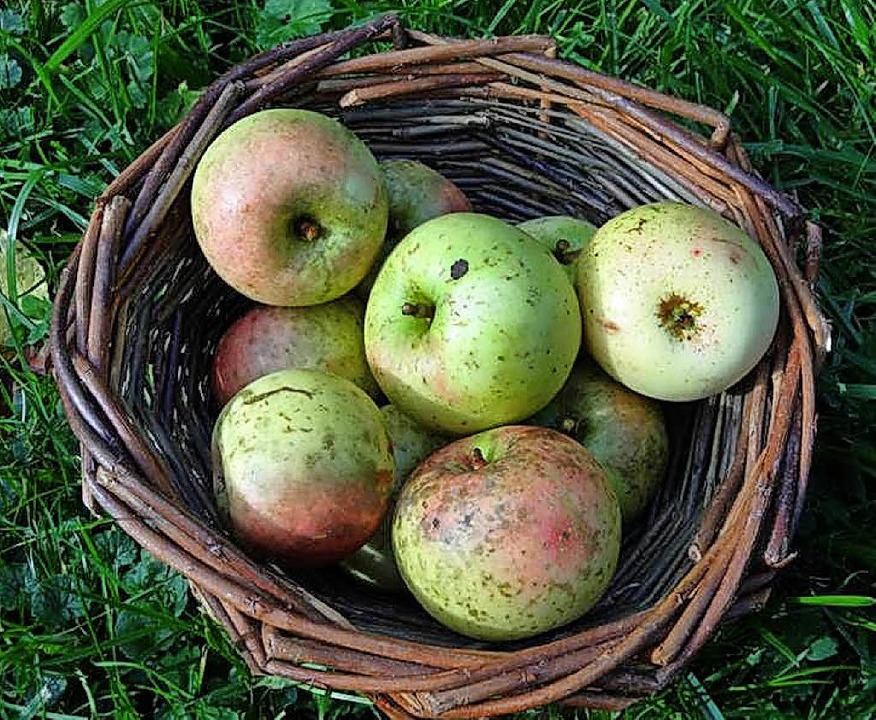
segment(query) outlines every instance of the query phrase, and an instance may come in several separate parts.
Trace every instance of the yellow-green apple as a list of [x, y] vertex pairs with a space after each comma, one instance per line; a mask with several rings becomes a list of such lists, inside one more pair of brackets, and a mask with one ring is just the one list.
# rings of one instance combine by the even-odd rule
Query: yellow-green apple
[[[395, 468], [391, 498], [396, 496], [400, 488], [417, 465], [432, 452], [451, 440], [447, 437], [434, 433], [421, 426], [390, 403], [380, 408], [390, 439]], [[362, 548], [341, 563], [342, 567], [353, 576], [367, 584], [387, 592], [399, 592], [406, 588], [398, 571], [391, 545], [391, 515], [395, 500], [391, 499], [390, 507], [379, 529]]]
[[257, 112], [232, 124], [209, 145], [196, 167], [190, 196], [195, 235], [207, 260], [224, 281], [249, 298], [268, 305], [303, 306], [326, 302], [347, 293], [362, 279], [377, 256], [388, 223], [388, 201], [383, 173], [373, 155], [360, 139], [336, 120], [310, 110], [279, 108]]
[[584, 339], [588, 352], [610, 376], [639, 393], [667, 401], [693, 401], [722, 392], [744, 377], [768, 350], [778, 324], [780, 303], [776, 276], [761, 246], [744, 231], [713, 210], [674, 202], [662, 202], [636, 207], [617, 216], [600, 227], [580, 255], [578, 291], [584, 324]]
[[227, 329], [217, 345], [212, 374], [214, 395], [220, 407], [244, 386], [261, 376], [286, 368], [314, 369], [336, 374], [351, 380], [373, 397], [377, 397], [379, 390], [366, 362], [363, 338], [364, 304], [355, 296], [346, 296], [327, 303], [301, 308], [258, 305], [250, 309]]
[[366, 308], [365, 327], [366, 357], [380, 387], [392, 402], [422, 425], [448, 433], [463, 434], [524, 419], [548, 403], [566, 380], [579, 349], [581, 334], [580, 312], [573, 287], [550, 251], [524, 232], [494, 217], [472, 213], [456, 213], [435, 218], [417, 227], [393, 250], [377, 277]]
[[596, 230], [596, 226], [585, 220], [570, 216], [547, 216], [531, 219], [518, 224], [517, 226], [548, 247], [557, 259], [565, 268], [573, 285], [577, 285], [577, 261], [581, 251], [592, 237]]
[[213, 471], [217, 504], [235, 536], [250, 550], [286, 566], [318, 566], [336, 562], [358, 550], [378, 528], [388, 508], [393, 475], [393, 461], [386, 428], [377, 406], [361, 388], [345, 378], [315, 370], [284, 369], [262, 377], [246, 386], [227, 403], [216, 420], [213, 436]]
[[658, 402], [633, 392], [608, 376], [590, 358], [582, 354], [564, 386], [553, 400], [529, 421], [534, 424], [554, 428], [572, 437], [588, 449], [603, 468], [618, 498], [624, 523], [628, 524], [640, 515], [657, 490], [666, 470], [669, 451], [668, 433], [662, 409]]
[[461, 634], [483, 640], [500, 641], [524, 638], [570, 623], [591, 608], [609, 585], [618, 561], [621, 532], [619, 504], [601, 467], [582, 445], [561, 433], [543, 427], [503, 426], [458, 440], [431, 454], [401, 488], [393, 517], [392, 543], [402, 577], [417, 600], [436, 619]]

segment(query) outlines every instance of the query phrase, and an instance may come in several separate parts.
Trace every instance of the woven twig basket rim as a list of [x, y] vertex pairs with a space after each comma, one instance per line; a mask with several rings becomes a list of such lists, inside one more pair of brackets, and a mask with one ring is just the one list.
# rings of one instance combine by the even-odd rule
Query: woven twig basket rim
[[[50, 343], [63, 405], [82, 448], [84, 502], [109, 514], [142, 545], [190, 579], [202, 604], [232, 635], [253, 672], [277, 674], [326, 687], [370, 692], [391, 717], [474, 717], [515, 711], [556, 702], [617, 710], [663, 687], [687, 664], [723, 620], [763, 605], [776, 570], [794, 558], [789, 546], [803, 505], [815, 434], [814, 379], [829, 344], [829, 332], [813, 296], [821, 237], [797, 203], [755, 175], [727, 117], [720, 112], [592, 72], [555, 58], [556, 44], [541, 35], [460, 41], [405, 29], [394, 16], [386, 16], [352, 29], [305, 38], [268, 51], [230, 70], [206, 90], [187, 116], [119, 174], [99, 198], [85, 234], [68, 262], [55, 303]], [[345, 615], [272, 568], [259, 565], [211, 526], [212, 517], [197, 518], [184, 505], [205, 502], [203, 496], [180, 500], [172, 469], [154, 445], [159, 427], [144, 428], [120, 395], [124, 341], [119, 338], [161, 253], [186, 235], [186, 217], [177, 199], [203, 149], [221, 128], [261, 107], [318, 96], [350, 110], [374, 104], [391, 112], [401, 102], [532, 103], [545, 123], [565, 116], [611, 139], [621, 151], [654, 164], [706, 203], [732, 216], [760, 241], [779, 277], [785, 321], [772, 354], [762, 362], [737, 400], [713, 403], [712, 412], [734, 417], [740, 428], [723, 481], [703, 516], [690, 551], [693, 565], [673, 590], [647, 608], [585, 630], [520, 649], [472, 649], [411, 641], [359, 631]], [[341, 61], [350, 50], [374, 40], [392, 39], [394, 49]], [[668, 115], [712, 128], [711, 138], [703, 138]], [[806, 242], [806, 261], [802, 273], [794, 260], [797, 241]]]

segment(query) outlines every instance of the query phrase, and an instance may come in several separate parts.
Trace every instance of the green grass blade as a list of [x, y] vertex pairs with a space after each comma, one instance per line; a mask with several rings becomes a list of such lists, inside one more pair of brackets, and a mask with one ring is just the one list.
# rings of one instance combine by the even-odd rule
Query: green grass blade
[[828, 607], [841, 607], [852, 608], [871, 607], [876, 606], [876, 598], [867, 596], [849, 595], [816, 595], [791, 598], [791, 601], [800, 605], [808, 605]]
[[89, 14], [78, 28], [72, 33], [67, 38], [53, 53], [44, 65], [47, 73], [55, 73], [66, 59], [80, 47], [84, 44], [105, 19], [126, 5], [131, 4], [131, 0], [107, 0], [106, 2], [98, 6]]

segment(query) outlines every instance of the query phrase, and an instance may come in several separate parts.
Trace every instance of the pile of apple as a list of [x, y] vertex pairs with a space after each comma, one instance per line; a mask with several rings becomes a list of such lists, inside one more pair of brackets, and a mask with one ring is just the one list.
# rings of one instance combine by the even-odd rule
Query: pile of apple
[[232, 532], [250, 550], [285, 567], [340, 565], [353, 577], [389, 592], [410, 592], [429, 613], [454, 631], [483, 640], [507, 640], [531, 636], [570, 622], [588, 611], [604, 592], [616, 568], [622, 530], [642, 514], [665, 472], [669, 442], [659, 401], [690, 401], [718, 393], [743, 378], [767, 350], [777, 325], [779, 306], [777, 280], [759, 245], [712, 210], [670, 202], [635, 207], [597, 228], [578, 218], [539, 218], [517, 225], [472, 210], [461, 189], [435, 171], [413, 160], [377, 161], [360, 139], [337, 121], [309, 110], [275, 109], [254, 114], [230, 126], [211, 143], [195, 170], [191, 201], [195, 234], [207, 260], [225, 282], [257, 304], [228, 328], [217, 347], [212, 378], [221, 409], [212, 434], [216, 497]]

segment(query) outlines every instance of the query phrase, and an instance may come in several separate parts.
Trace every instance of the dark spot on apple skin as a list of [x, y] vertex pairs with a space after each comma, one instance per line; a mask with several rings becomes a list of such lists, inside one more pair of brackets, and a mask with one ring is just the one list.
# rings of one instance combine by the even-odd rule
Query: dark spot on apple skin
[[620, 330], [620, 326], [616, 323], [612, 321], [608, 320], [599, 320], [600, 324], [607, 332], [611, 333], [615, 333]]
[[469, 264], [467, 260], [461, 258], [456, 260], [451, 267], [451, 280], [457, 280], [463, 277], [469, 271]]
[[735, 265], [739, 265], [740, 259], [739, 255], [735, 253], [731, 253], [729, 256], [730, 261]]
[[693, 257], [697, 257], [697, 258], [702, 256], [703, 252], [701, 248], [693, 248], [692, 253]]

